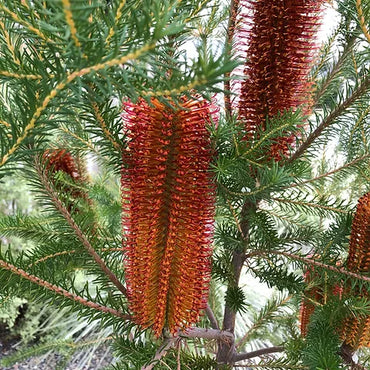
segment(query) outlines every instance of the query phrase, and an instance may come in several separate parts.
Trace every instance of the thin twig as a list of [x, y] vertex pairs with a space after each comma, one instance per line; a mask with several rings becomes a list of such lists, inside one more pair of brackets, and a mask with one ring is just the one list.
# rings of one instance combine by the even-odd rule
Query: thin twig
[[315, 91], [315, 92], [314, 100], [316, 104], [325, 92], [330, 84], [341, 70], [342, 67], [348, 55], [348, 53], [350, 53], [353, 48], [354, 44], [356, 40], [356, 37], [351, 37], [347, 42], [347, 44], [345, 48], [340, 56], [337, 61], [332, 68], [330, 73], [326, 78], [325, 82], [324, 83], [320, 88]]
[[209, 304], [207, 302], [207, 308], [206, 306], [205, 312], [210, 322], [212, 329], [215, 329], [220, 330], [218, 322]]
[[339, 268], [319, 262], [309, 258], [300, 256], [293, 253], [273, 250], [268, 251], [260, 251], [252, 252], [247, 255], [249, 259], [250, 258], [256, 256], [260, 256], [270, 254], [281, 255], [291, 259], [298, 260], [306, 264], [316, 266], [342, 274], [361, 280], [365, 281], [370, 282], [370, 277], [355, 273], [349, 271], [343, 268]]
[[148, 365], [142, 367], [141, 370], [152, 370], [157, 364], [167, 353], [175, 344], [177, 342], [181, 339], [177, 337], [171, 337], [165, 339], [163, 344], [158, 349], [155, 355]]
[[349, 97], [341, 104], [336, 107], [322, 122], [308, 137], [298, 148], [295, 152], [286, 162], [290, 163], [294, 161], [300, 157], [312, 144], [321, 134], [324, 130], [334, 123], [336, 119], [345, 111], [370, 88], [370, 76], [368, 76], [362, 83], [353, 93], [350, 97]]
[[343, 213], [347, 215], [348, 211], [333, 207], [329, 206], [326, 206], [315, 203], [299, 201], [296, 201], [288, 199], [279, 198], [271, 197], [270, 199], [278, 202], [294, 204], [304, 206], [315, 208], [322, 209], [339, 213]]
[[362, 7], [361, 0], [356, 0], [356, 7], [359, 19], [359, 22], [364, 35], [369, 43], [370, 43], [370, 34], [368, 30], [366, 25], [366, 21], [363, 12]]
[[253, 357], [258, 357], [269, 354], [274, 353], [281, 352], [285, 351], [283, 346], [273, 346], [275, 347], [270, 347], [250, 352], [244, 353], [235, 354], [233, 358], [234, 362], [242, 361], [248, 359], [255, 358]]
[[116, 276], [107, 266], [103, 260], [95, 250], [85, 235], [75, 222], [70, 213], [61, 201], [58, 196], [56, 192], [52, 187], [45, 173], [41, 169], [39, 163], [35, 163], [36, 171], [45, 189], [49, 195], [55, 206], [58, 210], [63, 216], [66, 220], [69, 225], [74, 231], [77, 237], [90, 255], [112, 283], [113, 283], [126, 297], [127, 293], [126, 289]]
[[340, 167], [311, 179], [298, 183], [294, 183], [285, 187], [281, 188], [281, 190], [289, 189], [295, 187], [299, 186], [316, 181], [326, 177], [328, 177], [342, 170], [352, 166], [368, 158], [370, 158], [370, 154], [367, 154], [354, 160]]
[[[253, 324], [240, 340], [238, 342], [236, 346], [236, 350], [240, 349], [243, 346], [247, 343], [247, 339], [249, 338], [251, 334], [255, 329], [259, 327], [266, 317], [266, 315], [265, 315], [262, 317], [257, 321], [253, 323]], [[288, 296], [280, 302], [279, 305], [276, 306], [275, 312], [282, 306], [292, 298], [292, 296]]]
[[[75, 80], [93, 72], [97, 72], [103, 69], [125, 64], [129, 61], [137, 59], [137, 58], [155, 48], [156, 44], [152, 43], [143, 46], [136, 50], [128, 54], [110, 60], [77, 70], [66, 76], [66, 79], [58, 83], [49, 93], [44, 99], [39, 107], [35, 111], [30, 121], [23, 130], [22, 134], [18, 137], [13, 145], [3, 156], [0, 160], [0, 167], [4, 165], [9, 159], [12, 154], [16, 152], [23, 142], [28, 136], [30, 132], [34, 129], [39, 119], [54, 98], [71, 83]], [[0, 11], [2, 6], [0, 2]]]
[[[231, 0], [230, 9], [226, 40], [226, 49], [229, 56], [232, 48], [233, 38], [234, 38], [236, 21], [239, 5], [240, 0]], [[232, 115], [232, 108], [230, 94], [231, 96], [231, 89], [230, 80], [231, 72], [226, 72], [225, 75], [224, 88], [225, 92], [224, 97], [225, 111], [230, 118]]]
[[124, 313], [102, 305], [89, 301], [81, 297], [51, 283], [29, 273], [5, 261], [0, 260], [0, 267], [5, 269], [46, 289], [52, 291], [57, 294], [79, 303], [87, 307], [103, 312], [108, 313], [126, 320], [130, 320], [130, 316]]

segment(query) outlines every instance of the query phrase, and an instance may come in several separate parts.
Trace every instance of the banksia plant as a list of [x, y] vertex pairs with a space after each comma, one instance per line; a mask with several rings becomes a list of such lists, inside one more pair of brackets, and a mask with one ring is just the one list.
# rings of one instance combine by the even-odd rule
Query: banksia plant
[[133, 103], [128, 101], [124, 102], [124, 126], [129, 139], [125, 166], [122, 178], [123, 208], [123, 224], [125, 251], [125, 272], [129, 304], [134, 314], [134, 321], [144, 328], [152, 327], [157, 336], [161, 335], [163, 328], [167, 327], [173, 333], [198, 321], [200, 311], [206, 307], [208, 286], [210, 277], [211, 240], [214, 209], [214, 187], [209, 169], [212, 153], [207, 125], [211, 124], [213, 108], [207, 101], [184, 98], [179, 101], [180, 107], [171, 108], [153, 98], [149, 104], [143, 100]]
[[[355, 215], [353, 220], [349, 245], [349, 251], [347, 261], [347, 266], [348, 270], [358, 273], [369, 273], [370, 269], [370, 193], [367, 193], [359, 199]], [[354, 317], [347, 317], [343, 326], [342, 337], [345, 343], [349, 345], [354, 349], [361, 347], [370, 347], [370, 315], [358, 318]], [[365, 290], [361, 290], [358, 294], [365, 297], [369, 297], [369, 292]]]
[[[366, 215], [355, 217], [347, 266], [342, 263], [351, 229], [352, 200], [369, 191], [370, 129], [370, 106], [369, 1], [338, 0], [333, 3], [323, 0], [184, 0], [180, 1], [98, 0], [0, 0], [0, 290], [0, 310], [6, 310], [8, 297], [24, 298], [31, 308], [34, 300], [57, 309], [64, 307], [104, 331], [82, 343], [60, 342], [63, 360], [75, 349], [85, 350], [88, 344], [113, 343], [116, 369], [190, 369], [275, 368], [340, 369], [346, 360], [339, 351], [344, 340], [355, 348], [366, 345], [368, 320], [369, 254], [364, 245], [369, 236]], [[25, 180], [35, 203], [40, 202], [41, 215], [18, 205], [20, 196], [8, 194], [18, 189], [14, 174]], [[323, 45], [316, 45], [316, 29], [325, 39], [326, 9], [330, 8], [333, 32]], [[88, 183], [75, 153], [84, 153], [88, 165], [98, 164]], [[298, 304], [304, 292], [301, 316], [302, 337], [298, 331]], [[356, 354], [365, 366], [367, 348], [363, 348]], [[31, 248], [25, 251], [14, 248], [14, 242]], [[364, 212], [366, 201], [359, 204], [358, 213]], [[9, 367], [0, 355], [0, 368]], [[216, 96], [211, 104], [205, 96]]]
[[[314, 35], [317, 31], [322, 1], [312, 0], [268, 1], [270, 0], [252, 1], [242, 0], [242, 4], [250, 11], [251, 15], [241, 15], [239, 37], [243, 45], [247, 45], [246, 53], [247, 59], [245, 66], [238, 99], [238, 116], [244, 122], [246, 131], [246, 138], [253, 139], [258, 139], [258, 135], [265, 130], [268, 120], [280, 113], [300, 108], [305, 116], [309, 113], [311, 102], [312, 82], [308, 79], [313, 60], [313, 52], [316, 48]], [[287, 156], [294, 143], [297, 133], [288, 133], [282, 137], [276, 138], [272, 144], [267, 157], [278, 161]]]

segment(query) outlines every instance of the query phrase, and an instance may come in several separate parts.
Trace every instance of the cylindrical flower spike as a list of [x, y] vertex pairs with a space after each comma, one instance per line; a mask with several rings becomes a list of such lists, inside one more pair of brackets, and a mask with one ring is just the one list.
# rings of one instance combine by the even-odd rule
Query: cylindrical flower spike
[[[349, 252], [347, 260], [347, 269], [353, 272], [366, 273], [370, 272], [370, 192], [360, 198], [358, 202], [356, 212], [353, 220], [349, 245]], [[349, 345], [354, 349], [361, 347], [370, 347], [370, 315], [358, 318], [352, 317], [347, 318], [343, 326], [342, 337], [345, 343]], [[357, 292], [357, 295], [369, 297], [369, 292], [365, 291]]]
[[[331, 285], [325, 286], [321, 284], [317, 284], [308, 288], [305, 292], [305, 296], [301, 302], [300, 313], [300, 328], [302, 336], [305, 337], [308, 331], [308, 326], [310, 322], [312, 314], [314, 313], [316, 306], [322, 305], [326, 302], [332, 298], [330, 297], [336, 296], [342, 299], [343, 293], [343, 287], [341, 283], [336, 283], [335, 285]], [[304, 273], [305, 281], [309, 286], [313, 283], [314, 279], [319, 277], [315, 271], [313, 265]], [[309, 256], [312, 258], [314, 256]]]
[[[324, 292], [323, 294], [323, 288], [316, 286], [309, 288], [305, 293], [306, 297], [302, 301], [300, 309], [300, 328], [302, 336], [307, 336], [308, 327], [311, 317], [314, 312], [315, 308], [315, 303], [322, 305]], [[313, 271], [308, 269], [305, 274], [305, 282], [309, 284], [313, 279], [312, 275]]]
[[[255, 137], [257, 130], [266, 130], [266, 119], [273, 117], [280, 112], [295, 110], [300, 106], [304, 114], [308, 114], [310, 107], [310, 93], [312, 85], [309, 81], [308, 76], [312, 63], [313, 56], [312, 52], [315, 48], [315, 33], [318, 27], [320, 8], [323, 1], [317, 0], [241, 0], [242, 8], [248, 8], [251, 13], [245, 16], [242, 12], [240, 18], [241, 28], [237, 37], [239, 43], [248, 45], [246, 51], [247, 61], [243, 72], [244, 78], [241, 84], [238, 102], [239, 118], [244, 121], [248, 138]], [[271, 146], [269, 157], [279, 161], [289, 153], [289, 148], [294, 144], [295, 135], [287, 132], [287, 136], [278, 138]]]
[[370, 272], [370, 192], [360, 198], [358, 202], [356, 212], [353, 220], [349, 245], [349, 252], [347, 260], [347, 269], [354, 272]]
[[123, 122], [129, 141], [125, 159], [127, 166], [123, 169], [122, 180], [123, 208], [123, 229], [125, 249], [125, 269], [129, 306], [133, 313], [135, 322], [143, 328], [151, 327], [157, 336], [161, 335], [163, 328], [167, 327], [173, 333], [198, 321], [200, 312], [206, 306], [210, 272], [211, 243], [213, 224], [215, 191], [209, 170], [212, 153], [209, 133], [206, 127], [215, 111], [211, 104], [203, 100], [195, 100], [184, 98], [179, 103], [181, 108], [171, 108], [153, 98], [150, 105], [141, 99], [135, 104], [131, 102], [124, 102]]

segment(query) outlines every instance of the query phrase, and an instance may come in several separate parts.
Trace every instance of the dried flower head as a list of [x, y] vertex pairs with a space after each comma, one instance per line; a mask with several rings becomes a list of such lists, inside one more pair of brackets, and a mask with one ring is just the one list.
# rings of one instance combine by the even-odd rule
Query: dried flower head
[[[43, 161], [45, 165], [46, 172], [56, 188], [64, 193], [69, 195], [73, 200], [80, 199], [84, 199], [85, 201], [89, 201], [87, 192], [81, 188], [81, 184], [86, 181], [85, 169], [78, 158], [74, 157], [65, 149], [47, 149], [43, 155]], [[62, 183], [56, 180], [55, 175], [59, 172], [61, 172], [68, 175], [72, 180], [72, 182], [67, 184]], [[73, 208], [74, 201], [67, 201], [69, 211]]]
[[[239, 21], [241, 25], [238, 36], [240, 46], [247, 45], [246, 53], [247, 59], [243, 73], [244, 78], [241, 84], [238, 102], [239, 117], [244, 121], [248, 138], [255, 138], [257, 130], [266, 130], [266, 119], [289, 110], [295, 111], [300, 106], [306, 115], [310, 108], [310, 93], [312, 84], [309, 80], [308, 75], [312, 65], [313, 56], [312, 52], [315, 48], [315, 33], [318, 27], [319, 14], [322, 1], [314, 0], [258, 0], [241, 0], [242, 8], [250, 10], [248, 14], [241, 13]], [[287, 135], [279, 138], [272, 144], [269, 157], [279, 161], [289, 153], [289, 148], [295, 143], [295, 135], [287, 132]]]
[[210, 122], [213, 106], [206, 101], [183, 98], [179, 103], [181, 108], [171, 108], [152, 98], [151, 105], [140, 99], [136, 104], [129, 101], [124, 102], [124, 125], [129, 141], [125, 160], [127, 167], [123, 169], [122, 180], [123, 206], [123, 228], [125, 248], [125, 271], [130, 310], [134, 313], [134, 321], [143, 328], [151, 327], [157, 336], [161, 335], [162, 331], [165, 326], [173, 333], [198, 321], [200, 312], [206, 305], [210, 271], [211, 243], [214, 207], [214, 188], [209, 170], [209, 166], [212, 156], [209, 133], [205, 125]]
[[46, 164], [46, 169], [54, 173], [61, 171], [69, 175], [72, 179], [76, 180], [80, 180], [82, 178], [82, 174], [79, 171], [75, 160], [70, 153], [65, 150], [67, 149], [48, 149], [43, 153], [43, 158]]

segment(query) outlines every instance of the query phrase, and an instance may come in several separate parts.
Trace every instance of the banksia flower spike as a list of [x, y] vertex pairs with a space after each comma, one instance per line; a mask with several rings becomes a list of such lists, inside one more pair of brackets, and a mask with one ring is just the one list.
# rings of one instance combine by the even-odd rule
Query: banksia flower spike
[[[312, 85], [309, 81], [308, 75], [312, 64], [313, 56], [312, 52], [315, 48], [315, 33], [318, 27], [320, 8], [323, 1], [317, 0], [258, 0], [241, 0], [242, 9], [249, 9], [250, 15], [239, 14], [240, 31], [237, 36], [240, 46], [248, 45], [246, 50], [247, 60], [245, 64], [238, 102], [238, 110], [239, 118], [244, 121], [247, 133], [245, 138], [254, 139], [257, 131], [264, 131], [266, 127], [266, 120], [280, 113], [291, 110], [295, 111], [298, 107], [302, 108], [304, 114], [308, 114], [310, 107], [310, 93]], [[277, 138], [270, 148], [269, 157], [279, 161], [289, 154], [289, 147], [295, 143], [295, 134], [287, 133], [287, 136]]]
[[353, 272], [370, 272], [370, 192], [360, 198], [357, 205], [357, 209], [353, 220], [349, 245], [349, 254], [347, 260], [347, 269]]
[[210, 271], [211, 243], [214, 208], [214, 188], [209, 171], [209, 166], [212, 156], [209, 134], [206, 127], [214, 113], [211, 103], [184, 98], [179, 103], [182, 109], [169, 107], [153, 98], [150, 105], [142, 99], [135, 103], [125, 101], [123, 118], [129, 141], [125, 160], [127, 167], [123, 169], [122, 180], [123, 206], [123, 227], [125, 250], [125, 271], [129, 304], [134, 316], [134, 321], [143, 328], [151, 327], [157, 336], [161, 335], [163, 328], [167, 326], [172, 333], [185, 328], [198, 321], [200, 312], [206, 305]]
[[[302, 336], [306, 336], [309, 322], [312, 315], [315, 309], [315, 302], [322, 305], [323, 299], [323, 289], [317, 286], [309, 288], [305, 293], [306, 297], [302, 301], [300, 309], [300, 328]], [[305, 274], [305, 281], [308, 285], [312, 280], [312, 271], [308, 270]]]
[[[321, 285], [317, 285], [310, 287], [305, 292], [305, 296], [301, 302], [300, 313], [300, 328], [302, 336], [306, 336], [308, 331], [308, 327], [311, 317], [314, 312], [317, 305], [322, 305], [334, 296], [336, 296], [342, 299], [343, 291], [343, 287], [341, 283], [336, 283], [335, 285], [325, 286]], [[315, 272], [313, 267], [309, 268], [304, 275], [305, 281], [308, 285], [312, 284], [314, 278], [319, 276]]]
[[[370, 272], [370, 192], [360, 198], [358, 202], [356, 212], [353, 220], [349, 246], [349, 252], [347, 260], [347, 269], [353, 272], [366, 273]], [[343, 328], [342, 337], [345, 343], [349, 345], [354, 349], [361, 347], [370, 347], [370, 314], [364, 317], [358, 318], [351, 317], [346, 319]], [[369, 297], [369, 292], [365, 291], [359, 293], [359, 295]]]

